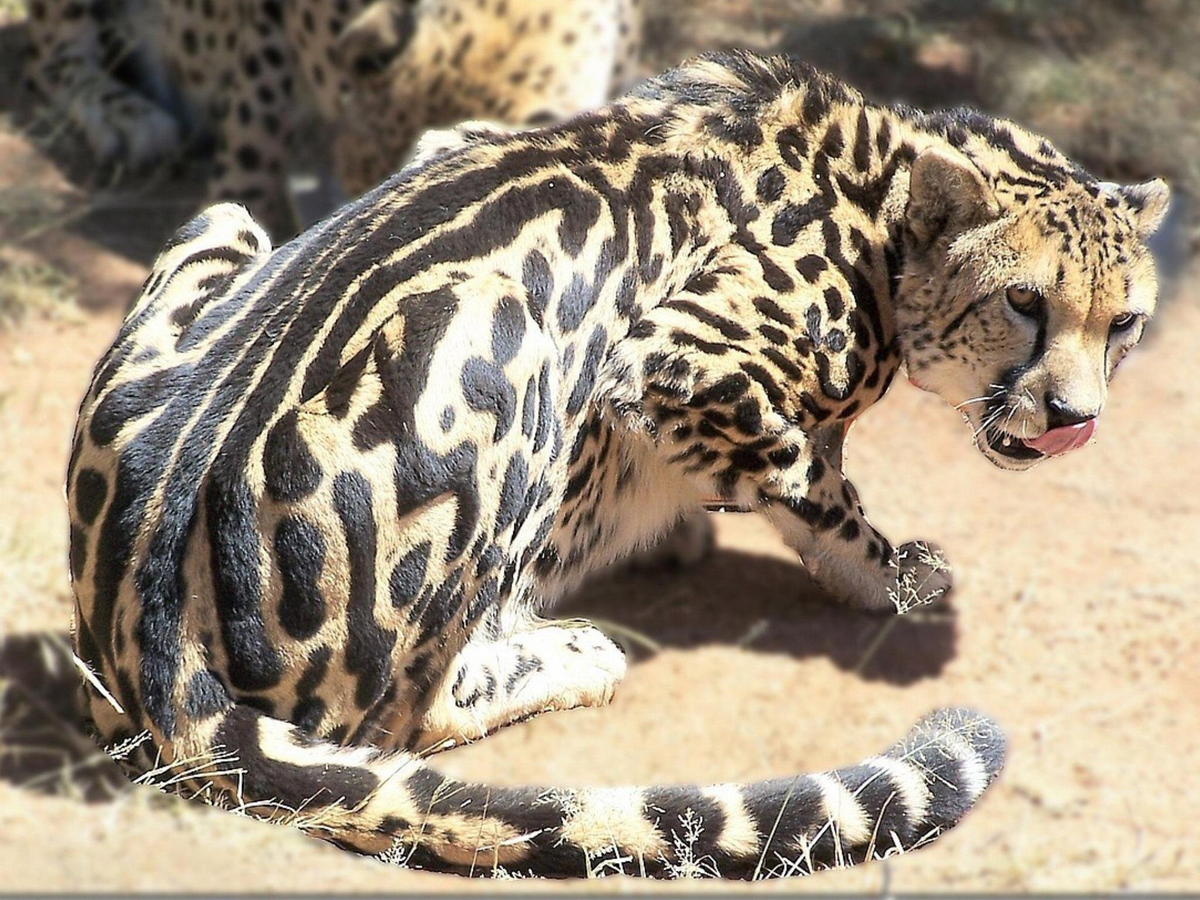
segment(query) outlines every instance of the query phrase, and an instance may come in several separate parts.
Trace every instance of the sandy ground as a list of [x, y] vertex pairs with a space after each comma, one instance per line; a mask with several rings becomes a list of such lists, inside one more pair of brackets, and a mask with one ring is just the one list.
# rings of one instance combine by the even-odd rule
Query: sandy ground
[[[884, 863], [753, 888], [766, 891], [1197, 890], [1200, 886], [1195, 810], [1200, 804], [1200, 682], [1200, 620], [1194, 604], [1200, 585], [1200, 455], [1197, 451], [1200, 303], [1185, 292], [1168, 300], [1146, 343], [1121, 371], [1094, 446], [1022, 476], [996, 471], [971, 448], [968, 432], [951, 409], [902, 383], [855, 427], [847, 465], [876, 524], [895, 539], [930, 538], [944, 546], [957, 569], [953, 602], [884, 624], [826, 605], [763, 520], [753, 516], [718, 517], [719, 548], [710, 561], [678, 575], [622, 574], [599, 577], [563, 610], [593, 617], [630, 649], [634, 665], [611, 708], [549, 715], [440, 757], [439, 766], [456, 775], [500, 783], [609, 784], [752, 779], [848, 763], [884, 748], [925, 711], [943, 704], [973, 705], [1000, 718], [1012, 740], [1008, 769], [974, 814], [931, 848]], [[61, 488], [76, 403], [166, 227], [187, 215], [187, 191], [152, 191], [99, 210], [22, 140], [3, 133], [0, 137], [0, 261], [50, 262], [77, 279], [78, 305], [55, 316], [35, 315], [0, 335], [0, 889], [52, 891], [458, 891], [494, 888], [498, 885], [407, 871], [347, 855], [306, 836], [129, 786], [73, 729], [70, 669], [60, 647], [71, 613], [66, 561], [67, 516]], [[629, 892], [635, 885], [618, 877], [569, 889]], [[728, 889], [725, 885], [677, 883], [655, 889]], [[31, 188], [38, 187], [38, 209], [16, 209]], [[565, 889], [520, 881], [513, 890]]]

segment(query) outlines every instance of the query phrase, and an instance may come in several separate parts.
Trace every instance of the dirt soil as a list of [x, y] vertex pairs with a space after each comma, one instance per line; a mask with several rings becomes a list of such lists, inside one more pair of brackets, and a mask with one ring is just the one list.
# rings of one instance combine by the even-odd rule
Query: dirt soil
[[[1011, 738], [1010, 762], [1002, 778], [962, 826], [923, 851], [856, 869], [755, 887], [759, 891], [1195, 890], [1200, 887], [1195, 811], [1200, 805], [1199, 615], [1200, 459], [1197, 448], [1200, 306], [1194, 293], [1176, 292], [1116, 382], [1095, 444], [1022, 476], [994, 470], [970, 445], [970, 433], [943, 402], [901, 383], [853, 429], [847, 464], [877, 525], [898, 541], [912, 537], [936, 539], [956, 565], [957, 591], [949, 604], [883, 623], [827, 605], [763, 520], [754, 516], [718, 516], [719, 547], [709, 562], [677, 574], [614, 574], [597, 578], [561, 611], [592, 617], [628, 647], [634, 663], [611, 708], [551, 714], [438, 758], [445, 772], [490, 782], [586, 785], [754, 779], [849, 763], [881, 750], [931, 707], [968, 704], [996, 715]], [[67, 519], [62, 484], [76, 404], [169, 223], [185, 218], [195, 195], [185, 183], [112, 203], [82, 194], [45, 157], [11, 132], [0, 134], [1, 213], [36, 189], [37, 208], [0, 217], [0, 263], [51, 264], [76, 281], [71, 309], [0, 328], [0, 889], [23, 891], [385, 891], [552, 890], [630, 892], [634, 883], [622, 877], [578, 885], [476, 882], [409, 871], [351, 856], [300, 834], [127, 785], [74, 728], [71, 666], [63, 646], [71, 608], [66, 559]], [[658, 890], [730, 890], [719, 883], [665, 883]]]

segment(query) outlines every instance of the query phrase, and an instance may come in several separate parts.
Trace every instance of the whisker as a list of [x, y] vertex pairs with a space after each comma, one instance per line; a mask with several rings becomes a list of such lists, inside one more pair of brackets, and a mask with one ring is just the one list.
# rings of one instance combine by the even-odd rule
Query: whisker
[[954, 409], [959, 410], [966, 406], [974, 403], [983, 402], [991, 400], [993, 395], [986, 396], [968, 399], [963, 401], [955, 406]]

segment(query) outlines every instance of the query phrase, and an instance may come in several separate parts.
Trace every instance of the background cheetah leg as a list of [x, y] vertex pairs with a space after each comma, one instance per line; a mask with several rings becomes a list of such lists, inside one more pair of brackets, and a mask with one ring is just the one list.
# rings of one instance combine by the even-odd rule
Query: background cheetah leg
[[452, 662], [427, 711], [416, 744], [421, 749], [430, 749], [449, 741], [460, 743], [476, 740], [504, 726], [550, 711], [608, 704], [625, 672], [625, 654], [607, 637], [584, 619], [540, 624], [498, 640], [472, 639]]
[[212, 98], [211, 116], [216, 125], [216, 151], [213, 175], [208, 184], [209, 202], [234, 201], [243, 204], [275, 239], [290, 237], [296, 230], [296, 220], [288, 197], [286, 165], [293, 127], [294, 83], [290, 52], [282, 25], [266, 4], [245, 5], [237, 33], [239, 65], [228, 73], [229, 83]]

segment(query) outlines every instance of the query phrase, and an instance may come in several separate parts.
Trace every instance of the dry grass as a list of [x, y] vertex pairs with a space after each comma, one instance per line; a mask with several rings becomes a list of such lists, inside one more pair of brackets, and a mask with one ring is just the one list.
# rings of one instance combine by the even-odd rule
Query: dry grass
[[57, 321], [79, 323], [84, 321], [76, 303], [77, 295], [77, 284], [72, 276], [52, 266], [38, 262], [8, 262], [0, 257], [0, 330], [15, 327], [30, 316], [39, 316]]

